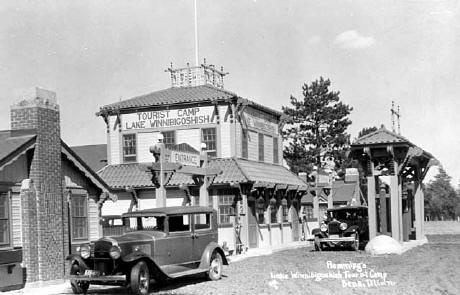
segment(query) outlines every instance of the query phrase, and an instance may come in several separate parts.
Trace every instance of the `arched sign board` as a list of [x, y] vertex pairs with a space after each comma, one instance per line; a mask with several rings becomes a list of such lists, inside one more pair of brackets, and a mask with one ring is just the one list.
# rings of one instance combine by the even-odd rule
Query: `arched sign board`
[[183, 165], [200, 167], [200, 154], [198, 153], [194, 153], [179, 151], [169, 149], [165, 149], [165, 162], [182, 164]]

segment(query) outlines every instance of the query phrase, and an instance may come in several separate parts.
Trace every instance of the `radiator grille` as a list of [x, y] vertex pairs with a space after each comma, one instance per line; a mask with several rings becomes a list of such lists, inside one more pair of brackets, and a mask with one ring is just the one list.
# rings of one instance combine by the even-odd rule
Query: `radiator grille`
[[328, 225], [328, 230], [329, 234], [340, 234], [341, 232], [340, 227], [339, 229], [340, 223], [336, 222], [330, 222]]

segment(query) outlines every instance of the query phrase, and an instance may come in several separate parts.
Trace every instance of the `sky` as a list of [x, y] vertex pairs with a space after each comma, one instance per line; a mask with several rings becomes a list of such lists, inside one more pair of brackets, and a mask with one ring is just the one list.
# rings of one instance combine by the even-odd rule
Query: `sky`
[[[323, 1], [289, 0], [197, 0], [199, 59], [223, 68], [230, 73], [225, 80], [225, 88], [247, 98], [277, 110], [289, 105], [290, 95], [301, 97], [301, 86], [322, 76], [331, 80], [332, 90], [339, 91], [341, 100], [354, 108], [349, 118], [354, 122], [348, 131], [354, 139], [362, 128], [384, 125], [391, 130], [391, 102], [401, 107], [401, 134], [436, 157], [453, 179], [451, 184], [456, 185], [460, 182], [460, 134], [458, 130], [460, 105], [460, 4], [456, 1], [434, 1], [416, 0], [380, 1], [339, 0]], [[36, 86], [55, 91], [61, 111], [61, 136], [69, 146], [106, 143], [105, 123], [94, 114], [104, 105], [170, 87], [169, 75], [163, 71], [172, 63], [176, 68], [195, 63], [194, 18], [194, 0], [134, 1], [66, 1], [62, 0], [24, 1], [3, 0], [0, 9], [0, 130], [9, 129], [9, 107]]]

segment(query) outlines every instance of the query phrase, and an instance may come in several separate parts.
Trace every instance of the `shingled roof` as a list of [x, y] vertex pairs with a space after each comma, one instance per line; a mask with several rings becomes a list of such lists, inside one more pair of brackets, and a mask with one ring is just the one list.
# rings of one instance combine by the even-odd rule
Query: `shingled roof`
[[378, 144], [399, 143], [413, 145], [411, 142], [404, 137], [400, 135], [388, 130], [382, 125], [380, 129], [371, 133], [365, 135], [355, 140], [355, 141], [352, 145], [356, 146], [357, 145], [371, 145]]
[[206, 103], [224, 101], [231, 99], [239, 100], [245, 104], [256, 107], [265, 111], [271, 113], [281, 116], [282, 113], [247, 99], [242, 98], [233, 92], [209, 85], [198, 85], [200, 86], [180, 87], [173, 87], [138, 96], [125, 100], [107, 105], [101, 107], [99, 112], [95, 115], [112, 114], [119, 111], [127, 112], [132, 111], [138, 111], [144, 109], [155, 107], [160, 107], [198, 103]]
[[17, 132], [7, 130], [9, 131], [0, 131], [0, 170], [6, 165], [12, 162], [26, 150], [34, 146], [36, 134], [31, 133]]
[[[283, 166], [232, 158], [219, 158], [215, 159], [211, 159], [209, 163], [209, 168], [219, 168], [223, 172], [217, 176], [212, 183], [216, 185], [234, 183], [253, 183], [256, 185], [269, 185], [283, 184], [295, 186], [301, 189], [306, 189], [306, 184], [298, 177]], [[123, 189], [127, 187], [142, 188], [152, 188], [153, 184], [151, 178], [151, 174], [148, 172], [146, 164], [136, 163], [128, 164], [110, 165], [103, 168], [99, 173], [102, 178], [114, 189]], [[183, 173], [177, 172], [170, 179], [167, 186], [193, 185], [194, 183], [191, 176]]]

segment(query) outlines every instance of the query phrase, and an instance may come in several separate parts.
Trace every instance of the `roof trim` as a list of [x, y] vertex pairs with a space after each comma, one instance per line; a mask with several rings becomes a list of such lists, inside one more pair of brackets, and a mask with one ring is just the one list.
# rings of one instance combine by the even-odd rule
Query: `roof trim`
[[61, 152], [88, 178], [97, 186], [104, 192], [108, 192], [110, 200], [116, 200], [116, 197], [109, 193], [109, 187], [102, 178], [93, 171], [78, 155], [66, 144], [61, 140]]
[[1, 171], [8, 165], [15, 161], [29, 150], [34, 148], [36, 144], [36, 135], [32, 137], [23, 144], [19, 146], [16, 150], [12, 152], [8, 155], [7, 156], [0, 160], [0, 171]]

